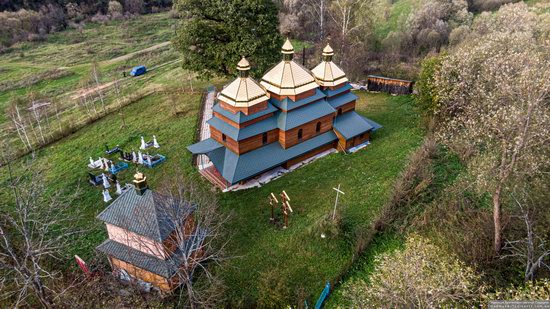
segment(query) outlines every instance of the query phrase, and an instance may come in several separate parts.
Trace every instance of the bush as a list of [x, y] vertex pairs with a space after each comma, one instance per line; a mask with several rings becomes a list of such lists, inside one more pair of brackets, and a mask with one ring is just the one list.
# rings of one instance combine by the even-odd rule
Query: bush
[[421, 70], [417, 81], [415, 87], [418, 93], [414, 98], [416, 105], [419, 106], [422, 112], [427, 115], [433, 115], [437, 111], [438, 105], [436, 94], [435, 81], [435, 74], [439, 71], [442, 62], [443, 56], [439, 55], [437, 56], [426, 57], [421, 64]]
[[433, 308], [447, 305], [454, 306], [473, 305], [477, 300], [480, 278], [474, 271], [454, 256], [445, 252], [426, 239], [416, 235], [412, 235], [407, 239], [404, 250], [382, 255], [376, 258], [376, 265], [368, 283], [360, 279], [350, 283], [343, 294], [350, 300], [353, 307], [367, 308], [392, 307], [408, 307]]
[[116, 19], [122, 17], [123, 11], [123, 6], [117, 1], [109, 1], [108, 6], [108, 13], [111, 17]]
[[533, 282], [529, 281], [524, 285], [518, 286], [514, 286], [491, 293], [483, 294], [481, 301], [485, 308], [490, 300], [519, 300], [523, 301], [534, 300], [550, 300], [550, 280], [544, 279]]
[[139, 14], [143, 13], [144, 9], [144, 4], [143, 0], [125, 0], [124, 3], [124, 7], [126, 11], [127, 12], [131, 14]]

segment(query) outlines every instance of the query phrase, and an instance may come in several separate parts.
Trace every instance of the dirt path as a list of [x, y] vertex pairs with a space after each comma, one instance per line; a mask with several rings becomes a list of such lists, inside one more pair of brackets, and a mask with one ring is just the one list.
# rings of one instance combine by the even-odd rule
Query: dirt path
[[161, 43], [138, 51], [127, 54], [101, 62], [104, 64], [111, 64], [117, 62], [126, 60], [131, 58], [142, 53], [144, 53], [149, 52], [169, 45], [171, 44], [170, 40], [165, 42]]
[[73, 100], [80, 99], [80, 98], [94, 93], [95, 92], [108, 88], [116, 82], [117, 81], [112, 81], [107, 83], [101, 84], [98, 86], [86, 88], [84, 88], [77, 90], [75, 94], [74, 94], [69, 97]]

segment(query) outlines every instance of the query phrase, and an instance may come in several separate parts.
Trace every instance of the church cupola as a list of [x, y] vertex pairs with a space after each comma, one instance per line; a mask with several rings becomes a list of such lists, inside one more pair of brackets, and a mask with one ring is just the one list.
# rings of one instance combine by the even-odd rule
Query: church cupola
[[142, 195], [146, 192], [148, 188], [146, 176], [142, 173], [138, 171], [135, 173], [133, 182], [135, 187], [136, 192], [140, 195]]
[[293, 46], [288, 38], [287, 38], [283, 46], [282, 47], [283, 60], [285, 61], [289, 61], [293, 60], [294, 50]]
[[323, 87], [335, 87], [349, 81], [346, 76], [346, 75], [332, 60], [334, 53], [334, 51], [331, 46], [327, 44], [322, 53], [322, 59], [321, 63], [311, 70], [318, 84]]
[[323, 61], [327, 62], [331, 62], [334, 54], [334, 52], [330, 45], [331, 44], [327, 44], [325, 48], [324, 48], [322, 53], [323, 59]]
[[237, 67], [238, 72], [239, 70], [239, 75], [241, 78], [245, 78], [249, 77], [250, 65], [249, 63], [244, 56], [243, 56], [241, 60], [238, 62]]

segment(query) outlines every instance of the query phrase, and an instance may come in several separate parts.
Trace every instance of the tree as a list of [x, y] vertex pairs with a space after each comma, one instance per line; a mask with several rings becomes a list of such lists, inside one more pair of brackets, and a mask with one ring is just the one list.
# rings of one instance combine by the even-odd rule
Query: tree
[[182, 54], [183, 60], [182, 64], [183, 68], [197, 73], [200, 78], [209, 78], [213, 76], [229, 76], [235, 71], [235, 67], [241, 56], [245, 56], [254, 64], [253, 73], [263, 73], [274, 63], [280, 59], [279, 51], [282, 44], [282, 39], [278, 32], [277, 6], [270, 0], [177, 0], [174, 7], [181, 13], [183, 20], [176, 33], [175, 44]]
[[351, 308], [406, 307], [433, 308], [446, 305], [453, 306], [470, 304], [477, 297], [479, 280], [479, 276], [470, 268], [451, 254], [443, 251], [428, 240], [417, 235], [412, 235], [407, 239], [404, 250], [383, 254], [376, 258], [376, 265], [368, 283], [360, 279], [349, 283], [344, 292], [344, 296], [351, 302]]
[[444, 59], [435, 79], [440, 127], [439, 134], [443, 143], [454, 149], [465, 149], [474, 156], [469, 159], [471, 173], [475, 176], [479, 189], [491, 191], [492, 196], [494, 231], [494, 252], [498, 255], [502, 245], [501, 207], [503, 194], [510, 191], [518, 180], [540, 176], [550, 164], [550, 70], [541, 69], [550, 67], [549, 43], [540, 29], [544, 29], [537, 16], [529, 12], [525, 4], [507, 5], [495, 15], [484, 15], [485, 21], [478, 23], [470, 37]]
[[59, 261], [66, 251], [68, 241], [80, 231], [74, 229], [75, 211], [71, 212], [71, 218], [67, 215], [71, 202], [77, 194], [77, 189], [73, 194], [63, 196], [60, 191], [46, 193], [42, 174], [34, 170], [29, 170], [17, 178], [13, 176], [10, 163], [7, 167], [10, 179], [8, 184], [13, 193], [12, 200], [6, 202], [0, 210], [0, 273], [6, 282], [0, 293], [0, 299], [13, 302], [13, 308], [24, 307], [33, 307], [37, 300], [43, 307], [50, 308], [55, 305], [55, 298], [65, 291], [56, 291], [53, 281], [61, 278], [61, 273], [52, 267], [55, 261]]
[[514, 258], [520, 261], [525, 266], [525, 281], [534, 281], [540, 268], [546, 268], [550, 271], [550, 249], [546, 244], [547, 239], [538, 235], [535, 229], [535, 225], [533, 221], [533, 217], [540, 217], [544, 218], [544, 214], [547, 210], [546, 207], [542, 207], [543, 214], [533, 215], [535, 211], [535, 207], [531, 207], [522, 201], [529, 199], [525, 191], [519, 199], [514, 193], [513, 199], [520, 211], [520, 219], [524, 221], [526, 236], [524, 239], [506, 241], [502, 251], [506, 253], [501, 258]]
[[414, 98], [416, 104], [421, 108], [422, 112], [430, 116], [434, 114], [437, 110], [437, 102], [435, 97], [436, 93], [435, 84], [435, 75], [440, 69], [442, 60], [442, 56], [430, 56], [423, 59], [421, 66], [421, 70], [417, 81], [415, 87], [418, 93]]

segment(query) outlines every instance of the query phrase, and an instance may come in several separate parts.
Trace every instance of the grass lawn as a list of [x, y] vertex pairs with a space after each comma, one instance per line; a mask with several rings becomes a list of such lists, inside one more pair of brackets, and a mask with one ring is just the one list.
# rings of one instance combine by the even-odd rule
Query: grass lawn
[[166, 61], [177, 59], [177, 53], [169, 47], [164, 47], [152, 57], [148, 54], [136, 56], [126, 60], [115, 63], [106, 62], [107, 60], [141, 50], [163, 42], [169, 41], [173, 32], [170, 27], [177, 21], [168, 17], [168, 13], [160, 13], [141, 16], [127, 20], [111, 21], [105, 24], [93, 23], [87, 23], [82, 30], [70, 29], [48, 35], [44, 42], [23, 42], [11, 47], [9, 51], [0, 55], [1, 83], [15, 82], [31, 78], [35, 75], [56, 69], [67, 70], [71, 75], [53, 79], [45, 78], [27, 87], [17, 87], [0, 92], [0, 124], [6, 121], [3, 110], [11, 98], [25, 95], [31, 92], [38, 92], [51, 98], [67, 93], [76, 89], [82, 78], [88, 75], [92, 61], [99, 62], [104, 81], [121, 75], [120, 70], [139, 64], [145, 64], [150, 67]]
[[[393, 182], [405, 164], [408, 154], [420, 144], [423, 135], [418, 114], [414, 111], [410, 98], [359, 92], [358, 110], [385, 127], [374, 134], [371, 146], [354, 154], [333, 154], [316, 161], [258, 189], [220, 194], [222, 210], [232, 213], [227, 227], [231, 236], [229, 251], [234, 258], [219, 272], [228, 287], [227, 296], [231, 304], [239, 306], [254, 304], [260, 299], [264, 304], [297, 303], [307, 298], [311, 303], [324, 286], [325, 281], [332, 280], [341, 274], [354, 252], [354, 236], [357, 230], [367, 225], [388, 197]], [[75, 240], [69, 253], [89, 258], [94, 254], [94, 249], [106, 236], [102, 225], [94, 217], [105, 208], [99, 189], [91, 187], [87, 182], [87, 157], [102, 155], [103, 143], [118, 144], [125, 149], [138, 149], [140, 135], [148, 137], [156, 134], [162, 147], [159, 152], [167, 156], [167, 161], [154, 170], [145, 170], [152, 188], [169, 179], [178, 170], [208, 186], [190, 164], [190, 155], [185, 149], [193, 140], [200, 96], [186, 95], [179, 98], [180, 108], [188, 113], [177, 118], [170, 115], [170, 100], [161, 95], [152, 95], [124, 108], [128, 128], [121, 129], [119, 115], [109, 115], [72, 135], [38, 152], [35, 164], [43, 169], [48, 191], [82, 189], [81, 195], [73, 210], [83, 216], [82, 220], [74, 223], [87, 229], [85, 235]], [[270, 192], [277, 193], [284, 189], [290, 195], [294, 209], [288, 230], [279, 230], [268, 223], [269, 213], [267, 197]], [[342, 220], [342, 231], [335, 239], [321, 239], [315, 226], [320, 217], [330, 212], [334, 199], [333, 187], [339, 184], [346, 194], [341, 198]], [[119, 176], [124, 181], [129, 181], [135, 169], [131, 167]], [[7, 175], [4, 167], [0, 173], [1, 188], [6, 188]], [[2, 189], [0, 198], [11, 200], [10, 192]]]

